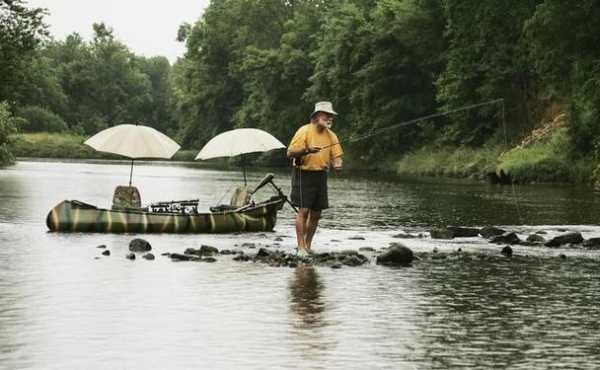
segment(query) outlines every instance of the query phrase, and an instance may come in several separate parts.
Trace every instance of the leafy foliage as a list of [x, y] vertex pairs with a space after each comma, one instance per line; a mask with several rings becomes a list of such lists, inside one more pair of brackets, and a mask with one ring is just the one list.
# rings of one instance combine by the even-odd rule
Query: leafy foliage
[[8, 146], [10, 139], [10, 135], [16, 132], [15, 124], [13, 116], [10, 112], [8, 104], [5, 102], [0, 102], [0, 165], [5, 165], [11, 162], [13, 158], [12, 153], [8, 150]]

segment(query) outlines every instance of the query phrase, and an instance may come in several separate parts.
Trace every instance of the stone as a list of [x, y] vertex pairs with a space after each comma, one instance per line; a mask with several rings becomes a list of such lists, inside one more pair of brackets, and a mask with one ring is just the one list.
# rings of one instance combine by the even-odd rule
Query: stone
[[342, 264], [340, 263], [335, 263], [331, 265], [331, 268], [334, 269], [338, 269], [342, 268]]
[[565, 254], [561, 254], [560, 253], [559, 258], [564, 259], [568, 258], [567, 257]]
[[280, 242], [284, 240], [282, 237], [277, 237], [273, 240], [276, 242]]
[[448, 228], [435, 228], [430, 230], [430, 234], [432, 239], [453, 239], [454, 235], [452, 231], [447, 229]]
[[491, 238], [492, 237], [501, 235], [505, 233], [505, 230], [492, 226], [485, 226], [479, 230], [479, 234], [483, 237], [487, 239]]
[[103, 249], [107, 248], [106, 245], [100, 245], [95, 248], [101, 249]]
[[364, 240], [366, 239], [362, 236], [352, 236], [347, 238], [350, 240]]
[[447, 228], [446, 229], [452, 232], [454, 237], [478, 237], [480, 232], [480, 229], [476, 228], [460, 227], [456, 226], [447, 226]]
[[268, 250], [264, 248], [260, 248], [257, 254], [256, 253], [256, 258], [265, 258], [271, 256], [271, 252]]
[[588, 249], [600, 249], [600, 237], [594, 237], [596, 238], [592, 238], [585, 240], [582, 245]]
[[129, 250], [133, 252], [147, 252], [151, 250], [152, 248], [149, 242], [145, 240], [140, 238], [137, 238], [132, 240], [129, 244]]
[[407, 247], [398, 243], [389, 248], [386, 252], [380, 255], [376, 259], [376, 263], [382, 265], [394, 266], [395, 265], [407, 265], [411, 264], [414, 258], [413, 251]]
[[569, 244], [581, 244], [584, 240], [580, 232], [572, 232], [564, 234], [560, 235], [553, 238], [549, 241], [544, 244], [545, 246], [550, 247], [558, 247], [562, 245]]
[[219, 252], [219, 254], [224, 255], [232, 255], [236, 254], [236, 251], [224, 249]]
[[358, 250], [358, 251], [363, 252], [374, 252], [375, 250], [374, 248], [370, 247], [360, 247]]
[[504, 234], [497, 236], [493, 237], [490, 241], [490, 243], [499, 244], [512, 244], [510, 245], [522, 243], [519, 237], [513, 232], [505, 232]]
[[329, 241], [333, 242], [338, 243], [336, 242], [341, 242], [341, 240], [336, 239], [332, 239]]
[[543, 230], [538, 230], [540, 231], [536, 231], [535, 234], [540, 234], [544, 235], [548, 233], [547, 232]]
[[206, 257], [199, 260], [202, 262], [213, 263], [217, 261], [214, 257]]
[[506, 247], [502, 248], [501, 253], [502, 254], [507, 257], [512, 257], [513, 251], [511, 247], [509, 246], [504, 246]]
[[145, 254], [141, 257], [147, 260], [154, 260], [155, 258], [155, 257], [152, 253], [149, 253]]
[[252, 249], [256, 248], [256, 244], [254, 243], [248, 242], [246, 242], [241, 244], [241, 247], [244, 247]]
[[134, 253], [130, 253], [126, 255], [126, 258], [130, 260], [135, 260], [136, 258], [136, 257]]
[[407, 239], [412, 239], [418, 237], [407, 233], [400, 233], [398, 234], [392, 235], [392, 238]]
[[110, 250], [106, 250], [102, 252], [102, 255], [106, 256], [110, 256], [111, 254]]
[[545, 238], [537, 234], [532, 234], [527, 237], [526, 241], [530, 243], [543, 243], [546, 241]]
[[184, 251], [184, 254], [193, 255], [200, 257], [205, 256], [210, 256], [214, 255], [219, 254], [219, 250], [216, 248], [211, 246], [205, 245], [200, 245], [202, 246], [198, 249], [188, 248]]

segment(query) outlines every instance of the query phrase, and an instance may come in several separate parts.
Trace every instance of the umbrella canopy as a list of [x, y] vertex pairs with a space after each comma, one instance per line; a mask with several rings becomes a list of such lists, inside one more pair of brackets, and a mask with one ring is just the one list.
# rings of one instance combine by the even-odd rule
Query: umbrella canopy
[[170, 158], [181, 148], [178, 144], [167, 136], [151, 127], [140, 125], [126, 124], [122, 124], [101, 131], [88, 139], [83, 143], [98, 151], [121, 155], [132, 159], [130, 173], [129, 186], [131, 186], [133, 163], [134, 159], [145, 158]]
[[270, 134], [262, 130], [253, 128], [242, 128], [225, 132], [218, 135], [211, 139], [201, 150], [195, 159], [203, 159], [202, 160], [221, 157], [231, 157], [244, 154], [259, 152], [263, 152], [286, 147], [280, 141]]
[[262, 130], [253, 128], [242, 128], [227, 131], [216, 136], [209, 141], [201, 150], [195, 158], [196, 160], [200, 159], [204, 160], [207, 159], [223, 157], [230, 157], [242, 155], [242, 166], [244, 178], [244, 183], [247, 184], [245, 165], [243, 155], [251, 153], [265, 152], [286, 147], [280, 141], [270, 134]]
[[167, 136], [151, 127], [140, 125], [122, 124], [100, 131], [83, 143], [99, 151], [121, 155], [132, 159], [147, 158], [170, 158], [181, 148], [178, 144]]

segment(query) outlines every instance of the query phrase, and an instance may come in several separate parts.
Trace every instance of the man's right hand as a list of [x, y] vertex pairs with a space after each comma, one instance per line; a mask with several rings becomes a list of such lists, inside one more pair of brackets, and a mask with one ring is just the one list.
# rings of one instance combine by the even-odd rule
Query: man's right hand
[[316, 146], [310, 146], [306, 148], [306, 152], [307, 154], [311, 154], [319, 152], [321, 149], [320, 147]]

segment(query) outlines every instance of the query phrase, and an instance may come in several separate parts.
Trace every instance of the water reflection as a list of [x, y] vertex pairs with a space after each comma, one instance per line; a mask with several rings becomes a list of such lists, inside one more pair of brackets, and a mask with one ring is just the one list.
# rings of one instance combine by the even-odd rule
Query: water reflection
[[323, 319], [323, 314], [325, 307], [322, 297], [324, 287], [315, 268], [311, 266], [300, 265], [295, 269], [293, 277], [290, 283], [290, 304], [292, 312], [295, 313], [295, 320], [293, 320], [294, 326], [300, 329], [314, 329], [324, 326]]

